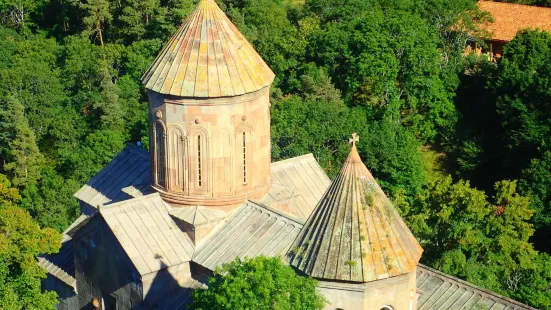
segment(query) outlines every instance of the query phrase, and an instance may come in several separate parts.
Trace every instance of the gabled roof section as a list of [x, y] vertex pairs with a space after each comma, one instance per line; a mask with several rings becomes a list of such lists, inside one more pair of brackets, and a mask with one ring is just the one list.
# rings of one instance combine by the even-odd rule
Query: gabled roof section
[[491, 13], [494, 21], [481, 26], [490, 32], [492, 40], [502, 41], [507, 42], [512, 40], [516, 35], [519, 30], [539, 28], [541, 30], [545, 30], [551, 33], [551, 8], [533, 6], [509, 3], [489, 1], [479, 1], [478, 6], [481, 11], [485, 11]]
[[330, 180], [312, 154], [304, 155], [272, 163], [271, 168], [272, 188], [268, 194], [260, 200], [261, 202], [286, 214], [304, 221], [308, 218], [316, 205], [330, 185]]
[[417, 288], [420, 295], [418, 299], [418, 309], [434, 310], [443, 309], [460, 309], [471, 310], [484, 309], [519, 310], [523, 309], [536, 310], [535, 308], [523, 304], [472, 284], [423, 265], [419, 264], [417, 271]]
[[292, 246], [289, 258], [291, 265], [311, 276], [321, 279], [360, 282], [368, 282], [408, 273], [414, 271], [422, 253], [422, 249], [391, 203], [361, 160], [354, 144], [340, 172], [320, 201]]
[[179, 229], [169, 215], [170, 206], [160, 198], [159, 193], [132, 199], [100, 208], [99, 213], [103, 218], [140, 274], [143, 275], [186, 262], [190, 261], [194, 251], [194, 246], [188, 236]]
[[278, 211], [258, 203], [247, 200], [235, 213], [221, 229], [213, 234], [209, 239], [202, 243], [201, 248], [197, 250], [196, 254], [193, 259], [193, 261], [211, 270], [213, 270], [225, 263], [233, 261], [236, 257], [255, 257], [260, 255], [273, 256], [282, 256], [287, 252], [292, 242], [298, 234], [302, 227], [302, 223], [291, 218]]
[[256, 91], [270, 85], [275, 75], [254, 49], [213, 0], [201, 0], [194, 12], [189, 16], [163, 49], [154, 62], [142, 78], [143, 83], [147, 89], [163, 94], [184, 97], [194, 97], [205, 98], [235, 96]]
[[69, 232], [84, 223], [89, 217], [85, 215], [81, 215], [63, 232], [62, 236], [61, 247], [58, 253], [47, 255], [42, 255], [38, 257], [38, 265], [44, 268], [53, 276], [71, 287], [76, 288], [74, 257], [74, 252], [72, 243], [72, 239], [69, 235]]
[[104, 168], [86, 184], [73, 195], [78, 199], [93, 207], [105, 204], [117, 202], [151, 193], [152, 191], [149, 185], [149, 153], [145, 150], [132, 144], [127, 144], [125, 148]]

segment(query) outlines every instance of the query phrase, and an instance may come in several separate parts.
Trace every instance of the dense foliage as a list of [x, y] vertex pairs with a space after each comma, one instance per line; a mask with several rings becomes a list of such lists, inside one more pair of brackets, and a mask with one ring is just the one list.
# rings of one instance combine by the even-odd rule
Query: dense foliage
[[528, 240], [534, 231], [529, 221], [534, 212], [530, 207], [530, 198], [517, 194], [517, 185], [515, 181], [502, 181], [495, 183], [495, 197], [488, 198], [484, 192], [471, 187], [468, 181], [453, 182], [450, 176], [435, 182], [429, 183], [425, 192], [417, 198], [407, 214], [413, 232], [421, 242], [424, 248], [423, 258], [425, 262], [447, 273], [457, 275], [475, 284], [486, 287], [494, 291], [524, 300], [528, 300], [539, 308], [547, 309], [551, 307], [551, 292], [547, 289], [551, 279], [551, 261], [546, 254], [538, 254]]
[[27, 212], [15, 205], [21, 198], [16, 188], [13, 188], [7, 178], [0, 174], [0, 308], [8, 310], [25, 309], [41, 309], [52, 308], [57, 302], [56, 294], [52, 292], [41, 292], [41, 280], [47, 276], [45, 270], [36, 264], [36, 257], [40, 254], [57, 252], [60, 246], [59, 233], [50, 228], [40, 228]]
[[[551, 112], [551, 35], [537, 31], [524, 31], [505, 47], [502, 59], [498, 64], [463, 54], [467, 40], [479, 40], [483, 34], [474, 23], [488, 17], [478, 11], [474, 0], [389, 1], [385, 0], [216, 0], [255, 47], [277, 75], [272, 90], [272, 156], [274, 161], [311, 152], [331, 177], [336, 174], [349, 150], [345, 142], [352, 132], [360, 134], [359, 150], [363, 159], [391, 197], [426, 250], [422, 262], [537, 307], [550, 308], [550, 257], [536, 250], [551, 252], [547, 242], [551, 231]], [[40, 226], [62, 231], [78, 214], [78, 205], [72, 194], [104, 166], [128, 143], [142, 142], [147, 146], [147, 98], [139, 80], [168, 37], [195, 6], [197, 0], [38, 0], [0, 0], [0, 174], [0, 198], [11, 201], [2, 210], [26, 227], [32, 223], [29, 213]], [[56, 247], [46, 242], [24, 258], [30, 261], [37, 253], [53, 251]], [[22, 286], [14, 286], [12, 295], [21, 300], [14, 308], [25, 307]], [[17, 283], [19, 274], [0, 272], [0, 280]], [[36, 281], [29, 280], [28, 294], [36, 294]], [[48, 308], [51, 295], [43, 295], [43, 305]], [[36, 280], [43, 274], [36, 270], [31, 273]]]
[[193, 302], [191, 308], [199, 310], [215, 309], [276, 310], [284, 310], [288, 309], [307, 310], [324, 309], [325, 299], [316, 289], [317, 281], [312, 278], [299, 276], [290, 266], [283, 264], [280, 257], [271, 258], [260, 256], [255, 258], [242, 260], [238, 258], [234, 261], [225, 265], [214, 272], [214, 276], [209, 279], [208, 290], [197, 290], [193, 292]]

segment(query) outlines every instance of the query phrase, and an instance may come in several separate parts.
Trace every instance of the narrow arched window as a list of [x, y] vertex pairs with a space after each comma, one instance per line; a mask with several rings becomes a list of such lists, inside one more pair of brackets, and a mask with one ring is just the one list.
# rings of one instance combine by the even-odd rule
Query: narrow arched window
[[246, 132], [243, 132], [242, 137], [242, 150], [243, 168], [243, 183], [246, 184], [247, 182], [247, 158], [246, 139]]
[[168, 130], [167, 145], [167, 150], [168, 154], [167, 159], [167, 186], [171, 189], [183, 190], [184, 172], [185, 157], [184, 152], [184, 143], [185, 139], [183, 133], [184, 132], [177, 128], [172, 128]]
[[198, 186], [201, 187], [203, 179], [202, 178], [202, 160], [201, 155], [202, 157], [201, 151], [202, 153], [201, 137], [199, 134], [197, 137], [197, 178]]
[[163, 126], [159, 123], [156, 123], [155, 134], [155, 144], [156, 148], [155, 149], [156, 159], [157, 185], [165, 187], [166, 172], [165, 153], [165, 135]]

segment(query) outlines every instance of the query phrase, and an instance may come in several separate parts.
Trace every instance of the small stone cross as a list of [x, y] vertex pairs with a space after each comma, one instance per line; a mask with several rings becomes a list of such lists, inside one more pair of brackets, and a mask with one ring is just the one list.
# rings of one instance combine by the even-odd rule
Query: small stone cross
[[355, 147], [355, 143], [358, 142], [359, 142], [359, 135], [358, 137], [357, 133], [353, 133], [352, 136], [352, 138], [349, 138], [349, 143], [352, 143], [352, 146]]

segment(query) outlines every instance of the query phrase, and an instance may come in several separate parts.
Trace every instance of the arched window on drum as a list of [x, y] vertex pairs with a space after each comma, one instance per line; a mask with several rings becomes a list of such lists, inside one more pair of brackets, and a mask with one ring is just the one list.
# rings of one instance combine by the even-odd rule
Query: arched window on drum
[[246, 132], [243, 132], [242, 135], [242, 149], [243, 169], [243, 184], [246, 184], [247, 182], [247, 172], [248, 174], [247, 167], [247, 149], [246, 142], [247, 138], [246, 136]]
[[207, 191], [209, 187], [208, 188], [209, 162], [208, 163], [209, 155], [209, 151], [207, 135], [205, 131], [201, 130], [195, 130], [195, 132], [189, 135], [188, 139], [190, 139], [193, 146], [192, 150], [190, 150], [192, 157], [192, 165], [194, 165], [193, 169], [194, 173], [191, 175], [194, 184], [193, 187], [196, 193], [203, 193]]
[[252, 180], [252, 172], [250, 168], [251, 162], [253, 159], [253, 154], [252, 154], [254, 143], [252, 133], [251, 135], [252, 130], [247, 126], [243, 126], [237, 131], [236, 136], [237, 151], [235, 157], [238, 164], [238, 171], [237, 169], [239, 183], [245, 186]]
[[166, 186], [166, 136], [165, 129], [162, 123], [157, 122], [155, 126], [155, 159], [156, 185], [165, 188]]
[[171, 190], [182, 191], [184, 190], [184, 186], [185, 178], [184, 174], [185, 170], [185, 139], [184, 134], [182, 129], [178, 127], [170, 127], [168, 131], [169, 133], [168, 141], [169, 151], [168, 157], [169, 163], [169, 180]]
[[216, 131], [213, 136], [213, 145], [215, 146], [212, 150], [213, 158], [212, 165], [213, 177], [215, 181], [213, 184], [215, 193], [220, 195], [229, 194], [234, 186], [235, 181], [233, 177], [233, 173], [232, 144], [231, 130], [224, 128]]

